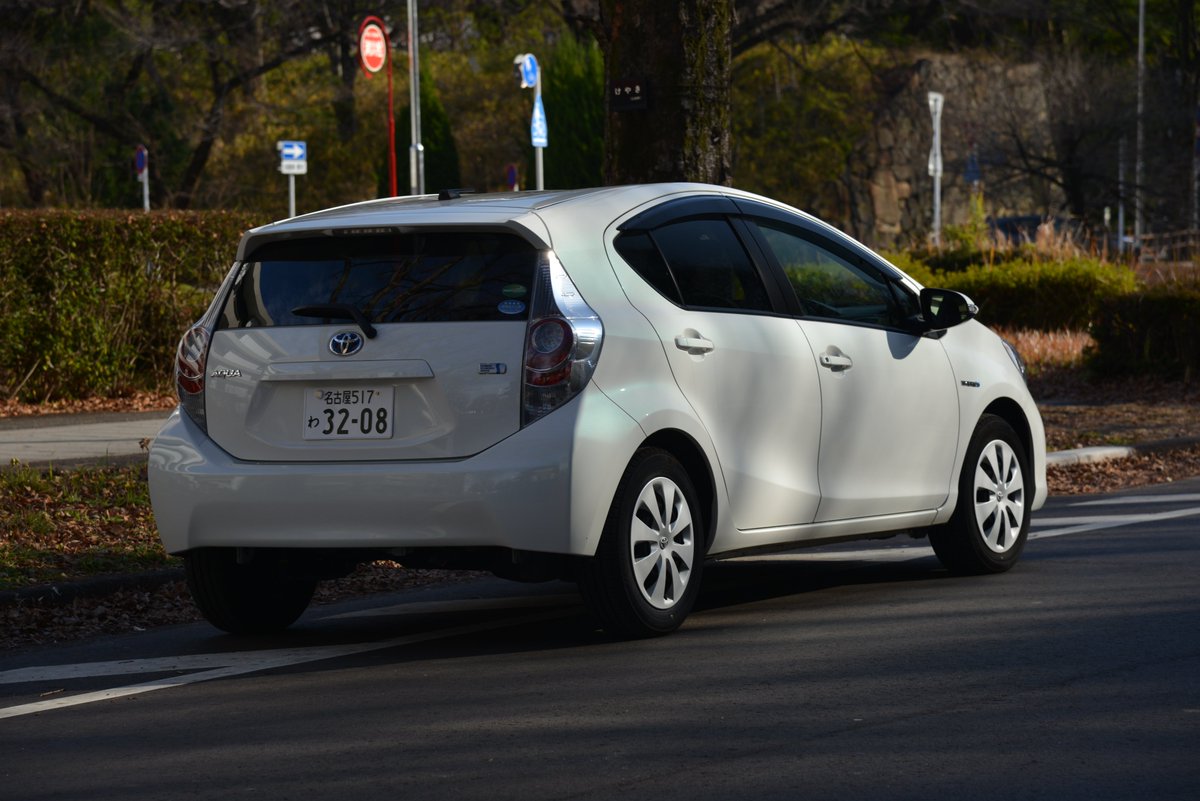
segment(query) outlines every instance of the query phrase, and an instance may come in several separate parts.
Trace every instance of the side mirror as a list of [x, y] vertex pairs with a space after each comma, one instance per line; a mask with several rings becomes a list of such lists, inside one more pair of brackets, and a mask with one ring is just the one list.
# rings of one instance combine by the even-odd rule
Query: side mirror
[[959, 325], [975, 317], [980, 309], [965, 295], [955, 291], [943, 289], [923, 288], [920, 293], [920, 305], [926, 331], [940, 331]]

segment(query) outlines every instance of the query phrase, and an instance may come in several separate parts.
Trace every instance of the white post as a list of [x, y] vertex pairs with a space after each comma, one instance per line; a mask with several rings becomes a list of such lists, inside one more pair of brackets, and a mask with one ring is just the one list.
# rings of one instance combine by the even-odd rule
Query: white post
[[149, 184], [149, 154], [147, 149], [145, 157], [145, 168], [140, 177], [143, 188], [142, 194], [143, 198], [143, 210], [147, 213], [150, 209]]
[[928, 164], [929, 173], [934, 179], [932, 243], [936, 246], [940, 246], [941, 217], [941, 181], [943, 173], [943, 163], [941, 141], [941, 118], [944, 101], [944, 95], [937, 92], [928, 92], [928, 101], [933, 123], [933, 141]]
[[135, 149], [134, 161], [137, 173], [136, 180], [142, 184], [143, 211], [148, 212], [150, 208], [149, 197], [149, 150], [143, 145], [139, 144]]
[[289, 203], [289, 217], [296, 217], [296, 194], [295, 190], [296, 182], [295, 174], [289, 174], [288, 177]]

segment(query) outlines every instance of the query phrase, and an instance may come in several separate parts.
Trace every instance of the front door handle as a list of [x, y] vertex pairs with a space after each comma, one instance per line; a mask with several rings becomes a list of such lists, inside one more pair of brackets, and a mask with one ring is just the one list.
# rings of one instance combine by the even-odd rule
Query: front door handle
[[715, 347], [713, 342], [700, 336], [690, 336], [677, 335], [674, 339], [676, 347], [691, 354], [701, 354], [713, 351]]
[[819, 361], [822, 366], [830, 369], [836, 372], [845, 370], [850, 368], [853, 364], [851, 358], [842, 354], [837, 355], [826, 353], [820, 355]]

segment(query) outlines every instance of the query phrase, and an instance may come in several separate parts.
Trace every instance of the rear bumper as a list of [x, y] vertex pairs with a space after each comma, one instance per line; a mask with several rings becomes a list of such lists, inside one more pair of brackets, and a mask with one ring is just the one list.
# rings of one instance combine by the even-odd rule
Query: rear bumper
[[[149, 451], [149, 486], [156, 520], [166, 551], [174, 554], [201, 547], [373, 548], [491, 546], [550, 553], [592, 555], [617, 481], [643, 436], [636, 423], [612, 404], [604, 394], [589, 388], [571, 403], [479, 454], [462, 460], [402, 462], [250, 462], [233, 459], [178, 410], [170, 416]], [[603, 438], [586, 435], [597, 430], [606, 432]]]

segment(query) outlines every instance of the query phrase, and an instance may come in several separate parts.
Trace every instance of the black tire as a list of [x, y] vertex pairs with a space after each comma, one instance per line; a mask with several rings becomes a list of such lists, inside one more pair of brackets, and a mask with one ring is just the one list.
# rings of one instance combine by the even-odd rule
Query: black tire
[[[619, 483], [595, 557], [583, 561], [579, 577], [580, 590], [591, 611], [607, 632], [619, 637], [640, 638], [666, 634], [678, 628], [690, 612], [698, 594], [706, 544], [704, 520], [692, 482], [681, 464], [666, 451], [646, 447], [636, 453]], [[635, 519], [645, 522], [635, 529]]]
[[233, 634], [261, 634], [281, 631], [291, 625], [307, 608], [315, 591], [316, 580], [288, 577], [278, 556], [258, 550], [246, 564], [238, 564], [237, 550], [232, 548], [204, 548], [185, 554], [186, 577], [189, 589], [197, 606], [208, 621], [217, 628]]
[[1007, 571], [1017, 562], [1027, 539], [1034, 489], [1033, 476], [1024, 446], [1012, 427], [1003, 418], [984, 414], [971, 438], [959, 479], [957, 505], [952, 517], [945, 525], [933, 527], [929, 533], [929, 540], [938, 558], [950, 572], [967, 575], [991, 574]]

